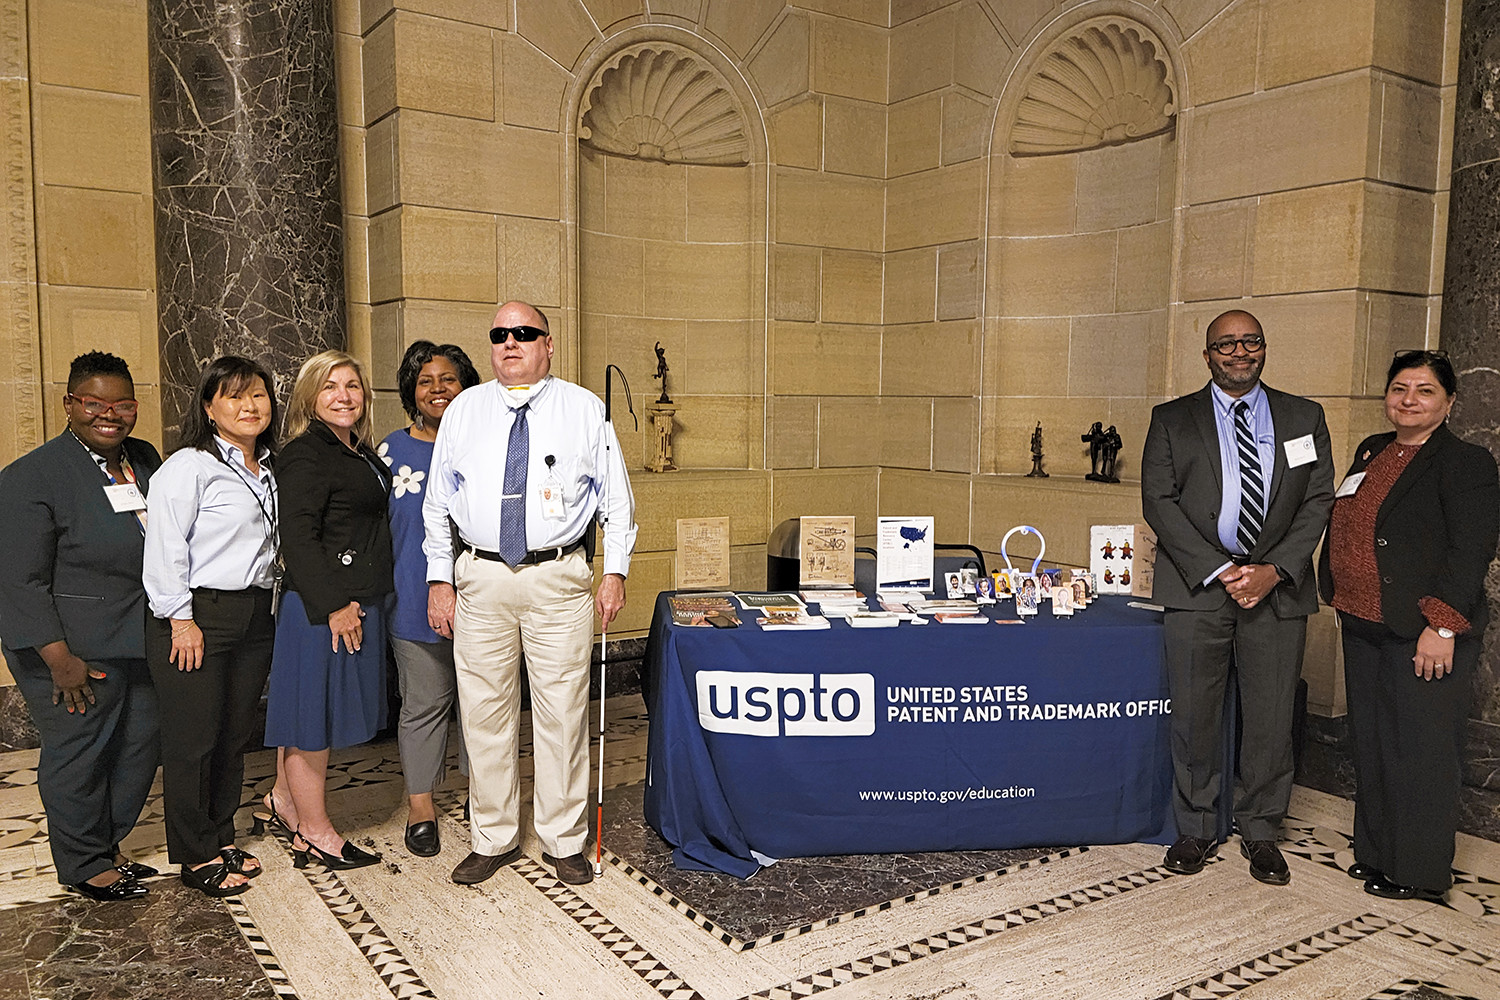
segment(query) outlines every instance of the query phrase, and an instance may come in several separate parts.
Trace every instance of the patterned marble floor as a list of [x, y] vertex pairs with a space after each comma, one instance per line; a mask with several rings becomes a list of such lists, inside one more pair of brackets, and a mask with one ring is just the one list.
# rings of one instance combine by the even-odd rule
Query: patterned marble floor
[[[401, 845], [404, 811], [395, 744], [376, 744], [336, 754], [328, 799], [342, 830], [385, 855], [383, 865], [345, 873], [294, 869], [284, 845], [268, 836], [243, 838], [268, 869], [245, 896], [217, 903], [163, 876], [140, 903], [96, 904], [59, 891], [50, 862], [30, 750], [0, 755], [0, 999], [292, 997], [335, 1000], [406, 998], [803, 998], [1115, 998], [1312, 997], [1500, 1000], [1500, 844], [1462, 835], [1456, 865], [1458, 883], [1444, 904], [1387, 901], [1368, 896], [1345, 874], [1352, 804], [1299, 786], [1284, 833], [1294, 883], [1280, 890], [1251, 881], [1233, 843], [1200, 875], [1184, 878], [1162, 869], [1160, 847], [1075, 845], [1029, 851], [783, 861], [748, 882], [670, 869], [665, 847], [639, 820], [647, 724], [638, 697], [611, 699], [606, 771], [605, 873], [588, 887], [563, 886], [540, 863], [540, 847], [527, 841], [525, 858], [479, 887], [455, 887], [446, 876], [467, 849], [462, 813], [463, 783], [456, 775], [439, 794], [444, 850], [436, 859], [412, 858]], [[159, 797], [154, 795], [126, 851], [166, 869]], [[268, 785], [273, 759], [263, 752], [249, 761], [246, 802]]]

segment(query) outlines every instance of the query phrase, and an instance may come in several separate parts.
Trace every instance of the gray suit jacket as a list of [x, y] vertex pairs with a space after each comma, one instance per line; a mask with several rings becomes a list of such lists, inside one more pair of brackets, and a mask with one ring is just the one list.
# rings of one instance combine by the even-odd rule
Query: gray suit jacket
[[[133, 514], [114, 512], [102, 488], [108, 483], [89, 452], [66, 431], [0, 470], [0, 524], [8, 535], [5, 556], [0, 561], [0, 639], [10, 651], [34, 648], [65, 638], [72, 653], [86, 660], [144, 657], [145, 596], [142, 581], [143, 534]], [[150, 443], [129, 437], [124, 445], [143, 492], [162, 460]]]
[[[1210, 385], [1200, 391], [1154, 407], [1142, 459], [1142, 493], [1144, 517], [1159, 537], [1153, 600], [1171, 609], [1215, 610], [1228, 599], [1225, 589], [1216, 583], [1205, 587], [1202, 581], [1230, 558], [1218, 537], [1218, 520], [1223, 496], [1222, 467]], [[1329, 436], [1322, 408], [1318, 403], [1263, 386], [1271, 409], [1276, 445], [1264, 527], [1248, 561], [1273, 564], [1291, 577], [1273, 589], [1268, 601], [1279, 618], [1315, 614], [1319, 605], [1311, 558], [1326, 524], [1333, 501], [1333, 468]], [[1288, 467], [1285, 442], [1311, 434], [1317, 460], [1294, 468]]]

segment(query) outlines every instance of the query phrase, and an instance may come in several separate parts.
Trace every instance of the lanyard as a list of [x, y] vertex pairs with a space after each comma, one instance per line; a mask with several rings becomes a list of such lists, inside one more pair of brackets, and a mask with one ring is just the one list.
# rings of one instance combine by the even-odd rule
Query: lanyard
[[225, 456], [218, 443], [220, 439], [216, 438], [214, 452], [221, 462], [230, 468], [250, 493], [255, 501], [267, 529], [267, 540], [276, 545], [278, 537], [278, 521], [279, 513], [276, 481], [273, 476], [269, 477], [267, 489], [270, 505], [269, 510], [248, 475], [248, 470], [242, 470], [238, 464]]
[[[69, 432], [92, 459], [101, 471], [110, 486], [120, 485], [118, 480], [109, 472], [107, 459], [86, 444], [69, 427]], [[124, 475], [129, 484], [136, 484], [138, 480], [122, 442], [120, 457], [120, 464]], [[137, 511], [132, 513], [143, 536], [145, 533], [145, 522], [141, 511]]]

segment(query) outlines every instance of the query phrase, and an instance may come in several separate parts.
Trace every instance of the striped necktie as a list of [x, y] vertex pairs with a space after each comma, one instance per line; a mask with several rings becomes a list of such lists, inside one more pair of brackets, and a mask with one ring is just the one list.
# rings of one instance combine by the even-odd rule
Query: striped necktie
[[518, 567], [527, 553], [525, 498], [529, 452], [529, 434], [527, 422], [528, 404], [517, 407], [508, 439], [503, 484], [503, 495], [501, 504], [498, 553], [509, 566]]
[[1234, 426], [1239, 460], [1241, 499], [1237, 535], [1238, 542], [1247, 555], [1252, 551], [1261, 531], [1264, 514], [1265, 493], [1264, 482], [1256, 441], [1248, 420], [1249, 405], [1242, 400], [1235, 404]]

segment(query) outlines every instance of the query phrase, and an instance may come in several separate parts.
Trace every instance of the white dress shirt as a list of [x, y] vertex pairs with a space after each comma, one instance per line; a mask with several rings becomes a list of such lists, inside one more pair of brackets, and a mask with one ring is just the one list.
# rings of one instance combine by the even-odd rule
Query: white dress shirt
[[[528, 403], [529, 446], [525, 500], [527, 548], [532, 551], [569, 545], [581, 538], [597, 512], [604, 527], [604, 572], [627, 575], [637, 533], [633, 496], [618, 439], [598, 397], [582, 387], [549, 376], [537, 388]], [[508, 438], [517, 406], [497, 380], [461, 392], [449, 405], [440, 424], [427, 482], [428, 489], [423, 511], [428, 582], [453, 582], [453, 552], [448, 520], [451, 516], [463, 539], [475, 548], [497, 552]], [[546, 483], [562, 491], [562, 518], [545, 517], [539, 488]]]
[[152, 613], [159, 618], [192, 618], [192, 589], [242, 590], [251, 587], [271, 588], [275, 577], [277, 497], [275, 483], [263, 454], [258, 457], [260, 474], [250, 472], [239, 449], [215, 436], [216, 454], [195, 448], [184, 448], [171, 455], [150, 479], [142, 579]]

